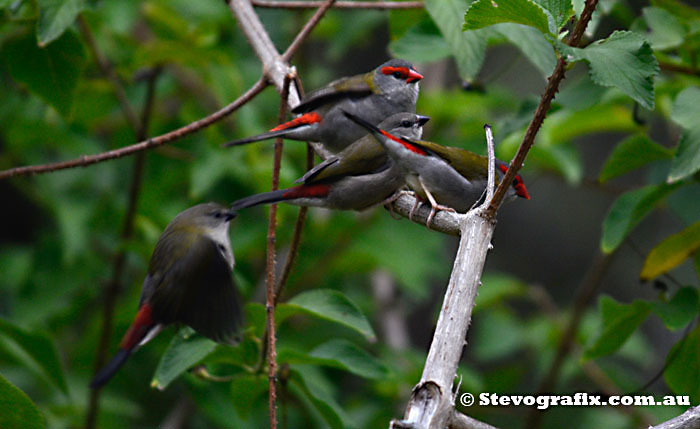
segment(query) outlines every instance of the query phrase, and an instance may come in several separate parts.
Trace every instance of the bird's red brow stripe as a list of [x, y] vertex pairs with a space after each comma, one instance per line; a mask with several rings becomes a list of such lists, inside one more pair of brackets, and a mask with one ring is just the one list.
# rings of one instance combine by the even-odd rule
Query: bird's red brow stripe
[[422, 155], [427, 155], [427, 152], [416, 146], [406, 141], [396, 137], [385, 131], [381, 130], [379, 131], [388, 138], [403, 145], [405, 148], [415, 153]]
[[135, 319], [124, 336], [120, 345], [122, 349], [129, 350], [133, 349], [144, 337], [153, 323], [151, 316], [152, 311], [151, 306], [145, 302], [139, 310]]
[[290, 189], [282, 195], [285, 199], [289, 199], [307, 197], [311, 198], [316, 197], [324, 197], [328, 194], [330, 189], [330, 185], [324, 184], [318, 184], [314, 185], [301, 185]]
[[314, 123], [321, 122], [322, 119], [320, 115], [314, 112], [310, 112], [303, 115], [285, 123], [281, 124], [270, 130], [271, 131], [278, 131], [296, 127], [304, 125], [309, 125]]
[[507, 166], [503, 164], [499, 164], [498, 167], [501, 172], [505, 174], [507, 172], [508, 168]]
[[388, 75], [393, 74], [391, 73], [397, 72], [401, 73], [403, 79], [404, 77], [404, 79], [409, 75], [409, 71], [408, 68], [404, 67], [396, 67], [386, 66], [381, 69], [381, 70], [383, 74]]

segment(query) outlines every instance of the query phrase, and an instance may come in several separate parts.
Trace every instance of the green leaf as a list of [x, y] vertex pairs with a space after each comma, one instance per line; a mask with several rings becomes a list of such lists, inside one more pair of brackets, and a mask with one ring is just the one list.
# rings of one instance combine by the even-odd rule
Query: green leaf
[[700, 359], [697, 358], [700, 354], [700, 325], [698, 325], [685, 337], [680, 340], [668, 353], [666, 361], [666, 369], [664, 372], [664, 378], [668, 386], [675, 394], [682, 395], [691, 395], [691, 403], [696, 403], [700, 397], [700, 367]]
[[376, 337], [367, 319], [352, 301], [339, 291], [327, 289], [315, 289], [300, 294], [296, 296], [287, 303], [278, 305], [276, 309], [276, 320], [281, 321], [294, 314], [299, 313], [305, 313], [311, 315], [343, 325], [358, 332], [364, 336], [370, 341], [375, 341]]
[[486, 45], [486, 35], [476, 32], [462, 32], [462, 17], [469, 4], [464, 0], [426, 0], [424, 4], [426, 9], [443, 35], [455, 58], [460, 75], [465, 80], [472, 81], [476, 76], [484, 61]]
[[646, 258], [640, 276], [641, 280], [650, 280], [674, 268], [680, 264], [700, 247], [700, 221], [677, 233], [670, 236], [653, 248]]
[[686, 129], [696, 128], [698, 125], [698, 118], [700, 118], [700, 88], [696, 86], [689, 86], [679, 92], [674, 101], [671, 115], [671, 119], [682, 127]]
[[583, 359], [592, 359], [611, 354], [622, 346], [635, 330], [648, 316], [650, 311], [650, 307], [648, 303], [644, 301], [638, 300], [630, 304], [621, 304], [609, 297], [603, 296], [600, 300], [600, 306], [603, 324], [601, 333], [594, 343], [584, 351]]
[[292, 364], [305, 365], [327, 366], [341, 369], [365, 378], [372, 379], [383, 379], [387, 377], [389, 371], [385, 365], [366, 351], [345, 339], [334, 339], [320, 345], [309, 353], [305, 353], [296, 349], [288, 348], [283, 348], [279, 350], [278, 357], [279, 361]]
[[262, 375], [248, 374], [243, 374], [233, 378], [230, 388], [231, 395], [230, 398], [233, 405], [240, 416], [244, 419], [248, 419], [250, 412], [253, 407], [260, 399], [262, 395], [268, 391], [268, 378]]
[[652, 5], [663, 9], [671, 13], [675, 16], [691, 20], [700, 20], [700, 12], [692, 7], [683, 3], [683, 2], [676, 0], [652, 0], [651, 3]]
[[80, 40], [71, 32], [65, 32], [62, 36], [46, 47], [39, 48], [33, 36], [29, 34], [6, 42], [1, 53], [3, 61], [13, 79], [26, 85], [28, 89], [43, 99], [65, 117], [69, 116], [75, 90], [85, 62], [85, 54]]
[[34, 332], [29, 332], [14, 325], [0, 317], [0, 335], [10, 339], [17, 347], [9, 348], [8, 351], [19, 358], [18, 359], [37, 372], [41, 373], [47, 377], [63, 394], [68, 395], [68, 389], [64, 375], [64, 372], [55, 346], [51, 339], [46, 335]]
[[603, 232], [601, 242], [601, 248], [603, 252], [610, 253], [618, 247], [633, 228], [655, 207], [662, 202], [665, 197], [673, 191], [678, 188], [677, 184], [671, 185], [662, 184], [658, 185], [651, 185], [632, 191], [623, 194], [614, 202], [603, 223]]
[[343, 339], [334, 339], [320, 345], [310, 352], [310, 356], [324, 360], [327, 364], [347, 371], [365, 378], [374, 379], [379, 379], [386, 378], [388, 371], [387, 367], [374, 357], [350, 341]]
[[573, 4], [571, 0], [533, 0], [548, 12], [554, 20], [555, 27], [557, 31], [563, 27], [574, 14]]
[[533, 27], [546, 34], [555, 34], [557, 30], [550, 26], [548, 15], [542, 7], [536, 3], [530, 0], [477, 0], [471, 4], [464, 15], [464, 21], [463, 30], [474, 30], [484, 28], [495, 24], [508, 22], [511, 23], [521, 24]]
[[606, 161], [599, 175], [598, 180], [602, 183], [631, 171], [635, 170], [651, 162], [663, 159], [670, 159], [674, 152], [653, 141], [646, 134], [637, 134], [629, 137], [617, 145]]
[[398, 39], [391, 42], [389, 46], [389, 50], [394, 57], [403, 58], [412, 62], [429, 62], [436, 61], [451, 55], [451, 50], [435, 25], [433, 21], [426, 17], [423, 21], [413, 26]]
[[556, 57], [553, 49], [551, 45], [537, 29], [524, 25], [508, 23], [493, 25], [492, 30], [501, 35], [518, 48], [530, 62], [538, 68], [544, 77], [550, 76], [553, 71], [556, 64]]
[[322, 391], [311, 384], [311, 380], [307, 381], [303, 373], [297, 370], [291, 370], [290, 381], [297, 390], [296, 394], [306, 401], [308, 405], [314, 407], [329, 426], [334, 429], [343, 429], [345, 426], [343, 420], [344, 413], [338, 404], [329, 395], [324, 395]]
[[672, 162], [668, 177], [667, 182], [672, 183], [682, 180], [696, 173], [700, 168], [700, 126], [684, 131], [675, 157]]
[[521, 297], [527, 294], [527, 286], [521, 280], [516, 277], [508, 275], [504, 273], [485, 273], [482, 278], [482, 287], [481, 285], [475, 302], [474, 311], [477, 312], [489, 307], [500, 304], [508, 298], [515, 297]]
[[5, 428], [23, 428], [27, 429], [44, 428], [45, 426], [44, 418], [36, 406], [26, 394], [0, 375], [0, 410], [4, 410], [0, 414], [0, 427]]
[[689, 323], [697, 316], [699, 309], [699, 297], [697, 289], [692, 287], [684, 287], [678, 291], [670, 301], [662, 301], [650, 302], [651, 309], [656, 315], [660, 317], [665, 325], [669, 330], [674, 331], [684, 327]]
[[39, 12], [39, 18], [37, 22], [37, 35], [40, 48], [47, 45], [62, 35], [67, 28], [73, 24], [78, 14], [82, 12], [86, 7], [86, 0], [37, 0]]
[[667, 11], [663, 9], [655, 7], [647, 7], [643, 9], [644, 19], [651, 32], [646, 34], [646, 36], [654, 50], [666, 50], [680, 46], [683, 42], [686, 35], [686, 31], [679, 19]]
[[162, 356], [151, 382], [151, 387], [163, 390], [174, 380], [191, 367], [213, 352], [217, 345], [216, 342], [197, 334], [190, 327], [184, 327], [173, 337], [168, 347]]
[[654, 94], [653, 77], [659, 73], [659, 66], [650, 46], [641, 36], [635, 33], [626, 31], [615, 31], [611, 36], [604, 40], [595, 42], [583, 49], [570, 47], [558, 41], [554, 41], [559, 51], [570, 57], [569, 61], [586, 60], [590, 66], [590, 74], [593, 81], [599, 85], [618, 88], [646, 108], [652, 110], [654, 106]]

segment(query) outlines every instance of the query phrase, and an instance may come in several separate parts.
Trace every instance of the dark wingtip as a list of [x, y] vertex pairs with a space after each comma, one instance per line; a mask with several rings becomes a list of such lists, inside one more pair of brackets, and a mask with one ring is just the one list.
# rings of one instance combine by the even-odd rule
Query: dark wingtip
[[98, 389], [105, 385], [122, 365], [126, 362], [132, 351], [120, 348], [113, 358], [95, 375], [89, 386], [92, 389]]
[[346, 111], [347, 110], [342, 110], [342, 111], [346, 117], [347, 117], [353, 121], [367, 129], [376, 132], [380, 132], [379, 128], [360, 117]]

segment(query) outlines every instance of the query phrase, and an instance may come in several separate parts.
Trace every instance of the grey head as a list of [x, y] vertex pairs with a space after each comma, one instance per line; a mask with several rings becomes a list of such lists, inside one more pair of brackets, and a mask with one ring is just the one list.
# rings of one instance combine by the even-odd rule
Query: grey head
[[394, 135], [411, 139], [421, 139], [423, 130], [423, 125], [429, 121], [430, 117], [407, 112], [402, 112], [390, 116], [379, 124], [378, 126], [381, 130], [385, 130]]
[[400, 59], [392, 59], [377, 67], [374, 74], [373, 82], [376, 87], [375, 90], [391, 98], [407, 98], [414, 106], [417, 99], [419, 88], [418, 82], [424, 77], [416, 71], [414, 66], [407, 61]]

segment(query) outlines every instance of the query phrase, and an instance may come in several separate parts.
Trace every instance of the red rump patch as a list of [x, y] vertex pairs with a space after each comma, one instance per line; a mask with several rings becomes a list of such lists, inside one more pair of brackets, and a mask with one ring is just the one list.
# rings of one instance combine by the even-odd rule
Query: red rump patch
[[396, 137], [385, 131], [381, 130], [379, 131], [388, 138], [403, 145], [405, 148], [412, 152], [416, 153], [420, 155], [427, 155], [427, 152], [415, 145], [410, 143], [410, 142], [400, 138]]
[[395, 73], [400, 74], [399, 78], [406, 80], [407, 83], [410, 83], [421, 80], [423, 77], [421, 74], [414, 70], [406, 67], [398, 67], [386, 66], [381, 69], [382, 74], [389, 75]]
[[294, 128], [304, 125], [309, 125], [315, 123], [321, 122], [322, 118], [320, 115], [314, 112], [310, 112], [303, 115], [285, 123], [278, 125], [269, 131], [278, 131], [287, 129]]
[[125, 350], [132, 350], [146, 335], [152, 326], [153, 325], [152, 316], [152, 310], [150, 305], [146, 302], [140, 308], [135, 319], [124, 336], [120, 345], [121, 348]]
[[301, 185], [290, 189], [281, 195], [286, 199], [303, 198], [323, 197], [327, 196], [330, 190], [330, 185], [326, 184], [317, 184], [313, 185]]
[[[517, 173], [513, 181], [513, 185], [512, 185], [516, 192], [516, 195], [529, 200], [530, 198], [529, 194], [520, 175]], [[497, 166], [502, 173], [505, 174], [509, 168], [505, 164], [498, 164]]]

